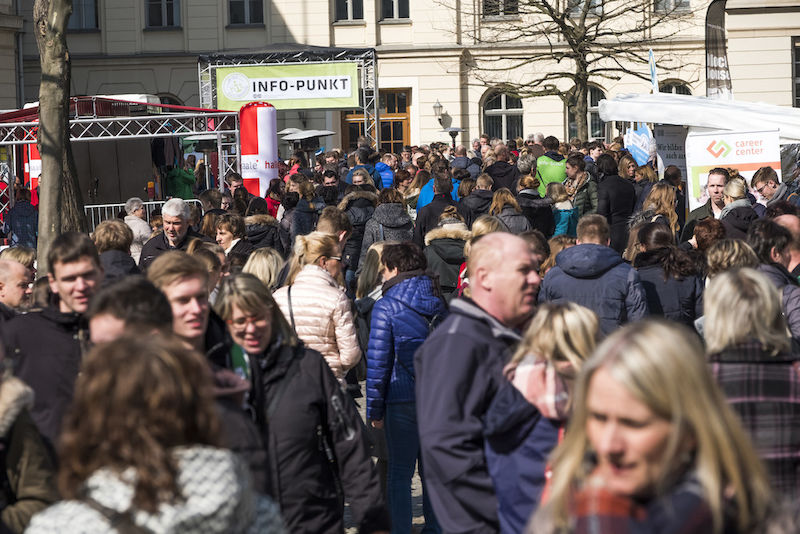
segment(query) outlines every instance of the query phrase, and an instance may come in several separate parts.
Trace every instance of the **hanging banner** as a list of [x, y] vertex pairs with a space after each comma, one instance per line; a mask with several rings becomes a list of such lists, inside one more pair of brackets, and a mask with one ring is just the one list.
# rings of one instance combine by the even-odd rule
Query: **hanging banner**
[[781, 176], [779, 136], [778, 130], [771, 131], [743, 132], [726, 131], [695, 133], [690, 131], [686, 139], [686, 156], [689, 208], [692, 210], [705, 204], [709, 200], [705, 190], [709, 170], [718, 167], [736, 169], [749, 182], [756, 170], [765, 166], [771, 166]]
[[725, 12], [726, 0], [713, 0], [708, 8], [706, 16], [706, 33], [705, 38], [706, 60], [706, 96], [714, 99], [733, 100], [732, 86], [727, 56], [727, 48], [725, 26]]
[[240, 173], [243, 179], [244, 186], [251, 194], [262, 197], [266, 195], [271, 180], [278, 177], [279, 159], [277, 144], [276, 110], [272, 105], [262, 102], [253, 102], [245, 104], [239, 111], [241, 163]]
[[681, 172], [682, 179], [686, 179], [687, 175], [686, 162], [686, 152], [685, 148], [688, 129], [682, 126], [676, 125], [655, 125], [655, 136], [658, 154], [664, 167], [659, 168], [659, 174], [663, 176], [663, 168], [672, 165], [676, 166]]
[[653, 51], [651, 48], [649, 51], [649, 64], [652, 92], [654, 95], [660, 92], [656, 68], [656, 63]]
[[625, 146], [638, 165], [642, 166], [648, 163], [655, 155], [655, 142], [651, 131], [646, 123], [636, 123], [636, 129], [628, 128], [623, 138]]
[[358, 63], [333, 62], [329, 63], [260, 65], [221, 67], [215, 68], [216, 82], [216, 109], [238, 111], [246, 102], [261, 101], [268, 101], [277, 109], [320, 109], [353, 108], [359, 107]]

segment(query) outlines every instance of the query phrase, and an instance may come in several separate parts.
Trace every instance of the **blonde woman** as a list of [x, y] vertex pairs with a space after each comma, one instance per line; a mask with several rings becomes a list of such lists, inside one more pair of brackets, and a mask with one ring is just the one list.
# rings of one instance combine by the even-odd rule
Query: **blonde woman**
[[473, 223], [470, 237], [464, 245], [464, 261], [461, 265], [459, 270], [458, 291], [458, 296], [464, 295], [469, 296], [469, 280], [467, 270], [467, 263], [472, 245], [480, 238], [489, 233], [507, 231], [505, 226], [498, 218], [485, 214], [478, 217]]
[[760, 262], [758, 257], [754, 250], [746, 242], [736, 239], [722, 239], [711, 244], [706, 253], [707, 269], [706, 273], [709, 280], [718, 275], [730, 269], [745, 267], [756, 268]]
[[645, 200], [654, 184], [658, 182], [658, 176], [655, 170], [647, 164], [636, 168], [634, 175], [634, 186], [637, 197], [636, 211], [640, 211], [642, 208]]
[[514, 196], [508, 188], [500, 188], [494, 193], [491, 206], [490, 205], [489, 214], [497, 217], [506, 227], [507, 231], [516, 235], [532, 229], [530, 222], [527, 217], [523, 214], [519, 204]]
[[747, 236], [747, 232], [751, 224], [759, 218], [750, 201], [747, 195], [748, 194], [746, 182], [741, 178], [730, 179], [723, 189], [723, 200], [725, 205], [720, 214], [720, 219], [725, 227], [727, 237], [734, 239], [739, 239], [746, 240]]
[[765, 471], [739, 420], [712, 379], [699, 341], [686, 327], [646, 319], [623, 327], [607, 338], [584, 365], [576, 383], [573, 411], [565, 438], [553, 456], [553, 477], [549, 502], [538, 511], [527, 531], [536, 533], [571, 532], [635, 532], [746, 533], [759, 531], [769, 516], [773, 496]]
[[800, 375], [797, 371], [797, 357], [790, 354], [790, 340], [782, 311], [780, 295], [767, 277], [753, 269], [744, 268], [720, 274], [711, 281], [706, 299], [705, 339], [712, 371], [718, 383], [729, 398], [731, 406], [740, 416], [768, 470], [773, 489], [795, 503], [800, 495], [800, 477], [797, 458], [800, 454], [800, 434], [786, 430], [800, 427]]
[[266, 247], [253, 250], [243, 268], [243, 272], [252, 274], [258, 278], [270, 291], [274, 291], [278, 285], [280, 272], [284, 265], [284, 261], [281, 255], [273, 248]]
[[294, 248], [294, 255], [285, 286], [275, 291], [274, 297], [285, 317], [289, 320], [298, 336], [306, 345], [322, 354], [338, 380], [343, 383], [346, 372], [357, 364], [362, 355], [358, 345], [350, 301], [341, 284], [342, 277], [341, 250], [338, 239], [334, 235], [318, 232], [313, 232], [307, 235], [298, 236]]
[[659, 182], [653, 185], [643, 203], [643, 219], [649, 222], [659, 222], [668, 226], [673, 233], [677, 235], [679, 229], [676, 208], [676, 192], [675, 187], [666, 182]]
[[555, 265], [557, 255], [563, 250], [576, 245], [576, 238], [568, 235], [559, 235], [550, 239], [548, 243], [550, 250], [550, 254], [544, 262], [540, 266], [540, 274], [542, 279], [551, 268]]
[[618, 174], [619, 176], [632, 182], [635, 180], [635, 172], [638, 167], [638, 165], [635, 160], [630, 154], [626, 153], [619, 158], [618, 163]]
[[567, 188], [565, 185], [559, 182], [552, 182], [546, 185], [547, 197], [552, 198], [553, 204], [552, 209], [555, 225], [554, 235], [558, 236], [564, 234], [575, 237], [579, 215], [577, 208], [575, 208], [570, 200]]
[[[539, 308], [505, 372], [511, 383], [522, 396], [506, 391], [498, 393], [500, 397], [514, 400], [514, 402], [494, 402], [486, 417], [487, 423], [500, 429], [520, 425], [522, 431], [511, 439], [507, 433], [494, 437], [489, 434], [486, 456], [488, 468], [493, 480], [498, 502], [498, 514], [502, 532], [521, 532], [540, 499], [548, 477], [545, 460], [558, 443], [560, 434], [569, 414], [574, 380], [582, 365], [594, 349], [598, 333], [598, 320], [593, 311], [573, 303], [547, 303]], [[530, 422], [525, 417], [534, 405], [541, 417]]]

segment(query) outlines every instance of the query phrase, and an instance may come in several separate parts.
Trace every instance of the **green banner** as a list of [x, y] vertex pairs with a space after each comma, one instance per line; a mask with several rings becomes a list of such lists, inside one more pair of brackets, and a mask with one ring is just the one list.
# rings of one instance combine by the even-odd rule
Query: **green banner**
[[334, 63], [286, 64], [255, 66], [216, 67], [216, 76], [217, 96], [216, 109], [237, 111], [246, 103], [256, 101], [268, 102], [278, 109], [320, 109], [357, 108], [359, 104], [359, 91], [357, 63], [335, 62]]

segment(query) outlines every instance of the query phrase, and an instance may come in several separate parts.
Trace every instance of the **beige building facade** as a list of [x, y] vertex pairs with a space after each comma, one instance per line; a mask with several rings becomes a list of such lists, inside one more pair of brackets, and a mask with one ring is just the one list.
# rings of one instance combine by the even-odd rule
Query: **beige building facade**
[[[441, 128], [450, 126], [465, 129], [457, 139], [465, 144], [484, 131], [505, 138], [538, 132], [563, 138], [570, 136], [569, 117], [559, 97], [514, 98], [501, 90], [505, 82], [520, 82], [558, 66], [538, 63], [495, 74], [488, 84], [480, 80], [488, 74], [475, 71], [475, 65], [507, 66], [548, 44], [524, 39], [494, 44], [484, 42], [493, 31], [502, 37], [508, 22], [528, 23], [514, 12], [514, 0], [401, 0], [75, 0], [68, 42], [72, 59], [72, 94], [77, 95], [144, 93], [160, 95], [163, 102], [199, 106], [197, 55], [214, 52], [264, 50], [281, 43], [336, 47], [375, 48], [377, 52], [383, 140], [395, 144], [418, 144], [451, 139]], [[735, 99], [800, 107], [800, 7], [785, 0], [771, 0], [754, 7], [740, 0], [727, 1], [728, 55]], [[32, 2], [18, 2], [22, 13], [15, 17], [11, 0], [0, 0], [0, 108], [16, 107], [16, 88], [21, 82], [26, 102], [37, 100], [40, 71], [31, 21]], [[670, 24], [680, 25], [680, 30], [652, 46], [657, 57], [676, 67], [668, 73], [658, 72], [663, 90], [705, 95], [704, 18], [706, 5], [689, 0], [670, 0], [686, 7]], [[361, 121], [356, 110], [280, 111], [278, 127], [297, 126], [331, 129], [338, 134], [323, 141], [328, 147], [353, 146]], [[590, 93], [590, 134], [608, 138], [618, 132], [613, 126], [601, 124], [595, 108], [598, 100], [620, 94], [650, 92], [650, 81], [626, 74], [619, 79], [597, 81]], [[18, 29], [25, 69], [20, 74], [15, 67]], [[645, 76], [648, 72], [646, 64], [632, 67]], [[434, 115], [435, 103], [441, 104], [442, 117]]]

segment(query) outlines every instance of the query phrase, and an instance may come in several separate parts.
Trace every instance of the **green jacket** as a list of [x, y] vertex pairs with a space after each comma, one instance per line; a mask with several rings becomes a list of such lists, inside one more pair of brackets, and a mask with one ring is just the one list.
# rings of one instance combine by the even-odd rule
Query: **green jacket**
[[193, 173], [176, 167], [171, 170], [166, 176], [166, 192], [167, 196], [180, 198], [187, 200], [194, 198], [193, 187], [195, 183], [195, 177]]
[[598, 202], [597, 185], [594, 181], [587, 177], [587, 180], [583, 183], [574, 196], [573, 203], [574, 207], [578, 209], [578, 214], [581, 218], [583, 215], [596, 213]]
[[564, 182], [566, 178], [566, 172], [565, 168], [566, 162], [566, 158], [556, 153], [548, 152], [537, 159], [537, 177], [540, 183], [538, 191], [541, 197], [546, 197], [546, 184], [554, 182]]

